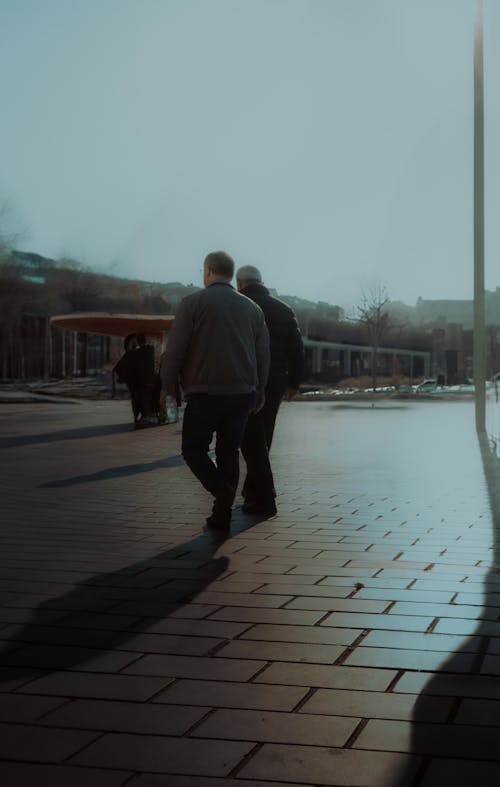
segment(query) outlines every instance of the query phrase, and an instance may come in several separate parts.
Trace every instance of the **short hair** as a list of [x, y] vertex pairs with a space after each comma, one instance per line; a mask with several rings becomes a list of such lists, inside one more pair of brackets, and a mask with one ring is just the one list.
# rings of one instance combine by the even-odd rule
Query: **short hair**
[[261, 273], [257, 267], [250, 265], [246, 265], [239, 268], [236, 275], [237, 279], [243, 282], [251, 282], [262, 283], [262, 277]]
[[130, 348], [130, 345], [137, 342], [137, 338], [136, 333], [130, 333], [125, 337], [124, 342], [124, 349], [127, 350]]
[[230, 255], [223, 251], [216, 251], [208, 254], [205, 259], [204, 263], [207, 269], [208, 270], [217, 275], [225, 277], [229, 279], [233, 278], [235, 265], [234, 261]]
[[146, 337], [144, 333], [137, 333], [136, 336], [139, 346], [144, 346], [146, 343]]

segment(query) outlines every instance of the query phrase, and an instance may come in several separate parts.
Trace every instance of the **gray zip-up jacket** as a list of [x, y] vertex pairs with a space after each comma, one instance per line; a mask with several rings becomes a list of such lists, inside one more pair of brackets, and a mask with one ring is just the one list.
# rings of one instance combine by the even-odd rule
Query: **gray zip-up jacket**
[[241, 394], [264, 389], [268, 378], [270, 357], [269, 336], [262, 310], [255, 302], [237, 292], [228, 282], [217, 282], [182, 299], [173, 326], [168, 336], [167, 345], [162, 361], [160, 372], [163, 387], [173, 387], [179, 379], [186, 395], [198, 393], [219, 394]]

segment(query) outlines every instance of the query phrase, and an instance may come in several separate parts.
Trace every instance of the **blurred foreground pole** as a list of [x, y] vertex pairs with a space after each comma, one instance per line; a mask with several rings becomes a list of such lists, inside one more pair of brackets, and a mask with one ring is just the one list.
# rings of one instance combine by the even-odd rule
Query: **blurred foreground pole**
[[473, 343], [473, 372], [475, 388], [475, 407], [476, 429], [479, 433], [485, 433], [485, 423], [486, 397], [485, 392], [486, 372], [485, 302], [484, 279], [484, 103], [483, 80], [483, 30], [482, 5], [480, 1], [478, 19], [475, 30], [474, 51], [474, 320]]

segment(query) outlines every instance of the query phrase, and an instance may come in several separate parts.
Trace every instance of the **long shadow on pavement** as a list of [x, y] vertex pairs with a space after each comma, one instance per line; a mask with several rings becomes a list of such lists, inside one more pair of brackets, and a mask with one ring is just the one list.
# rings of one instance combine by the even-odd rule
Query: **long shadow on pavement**
[[102, 424], [55, 431], [40, 434], [7, 436], [0, 438], [0, 449], [4, 449], [69, 440], [75, 440], [114, 435], [130, 432], [134, 432], [133, 424], [127, 422], [116, 424]]
[[[17, 688], [33, 679], [61, 670], [78, 669], [88, 671], [115, 673], [145, 652], [171, 655], [183, 653], [171, 648], [171, 643], [162, 644], [162, 634], [148, 633], [148, 629], [176, 612], [200, 593], [228, 569], [229, 559], [225, 556], [216, 557], [216, 553], [229, 535], [206, 532], [186, 542], [110, 573], [97, 574], [76, 586], [74, 590], [59, 597], [49, 599], [39, 606], [25, 625], [8, 625], [0, 631], [0, 683], [14, 681]], [[88, 663], [98, 657], [102, 662], [93, 666]], [[249, 528], [258, 523], [254, 519]], [[197, 633], [194, 620], [193, 633]]]
[[[480, 611], [477, 627], [450, 658], [439, 667], [439, 672], [424, 685], [414, 708], [412, 719], [410, 751], [422, 757], [422, 762], [416, 773], [414, 768], [410, 768], [397, 776], [391, 787], [489, 787], [500, 783], [500, 749], [499, 744], [500, 706], [500, 561], [498, 536], [500, 525], [500, 461], [491, 451], [486, 438], [479, 437], [479, 443], [490, 505], [493, 530], [492, 567], [486, 577], [484, 585], [484, 606]], [[429, 713], [429, 697], [443, 697], [448, 704], [446, 718], [432, 718]]]
[[109, 468], [89, 474], [85, 474], [48, 482], [38, 485], [38, 488], [56, 488], [70, 486], [92, 482], [114, 479], [121, 477], [127, 477], [159, 469], [166, 469], [183, 465], [184, 460], [181, 454], [154, 461], [142, 463], [137, 463]]

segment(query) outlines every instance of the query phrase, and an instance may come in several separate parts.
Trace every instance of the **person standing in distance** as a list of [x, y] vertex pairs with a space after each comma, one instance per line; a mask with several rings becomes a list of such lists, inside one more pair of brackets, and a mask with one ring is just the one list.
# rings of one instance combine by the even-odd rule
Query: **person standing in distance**
[[269, 294], [268, 289], [263, 285], [260, 270], [253, 266], [247, 265], [237, 269], [237, 287], [240, 292], [258, 304], [263, 311], [270, 336], [270, 350], [271, 356], [269, 377], [265, 393], [265, 404], [259, 411], [251, 415], [247, 422], [241, 445], [241, 450], [247, 466], [247, 472], [242, 493], [245, 500], [243, 507], [245, 513], [272, 516], [277, 513], [275, 501], [276, 495], [272, 470], [269, 457], [277, 414], [283, 397], [290, 402], [298, 392], [303, 366], [303, 342], [294, 312], [287, 304]]
[[124, 340], [124, 353], [114, 367], [113, 372], [116, 376], [119, 383], [126, 383], [129, 392], [134, 421], [136, 426], [141, 416], [141, 410], [135, 377], [134, 356], [138, 346], [136, 333], [131, 333], [126, 336]]
[[136, 424], [139, 426], [151, 426], [157, 424], [157, 417], [154, 402], [155, 355], [153, 345], [146, 342], [146, 336], [142, 333], [137, 333], [136, 338], [138, 346], [133, 355], [133, 364], [136, 393], [142, 415], [141, 421]]
[[[251, 300], [238, 293], [230, 283], [234, 273], [234, 261], [226, 252], [218, 251], [206, 255], [203, 273], [204, 289], [187, 296], [181, 301], [168, 340], [161, 369], [162, 384], [161, 399], [163, 405], [168, 394], [174, 396], [179, 377], [187, 401], [182, 428], [182, 454], [188, 466], [201, 483], [214, 497], [213, 512], [207, 519], [207, 527], [226, 531], [230, 527], [231, 510], [239, 478], [239, 447], [249, 413], [260, 411], [264, 403], [270, 361], [269, 336], [262, 310]], [[214, 433], [216, 437], [214, 464], [208, 453]]]

